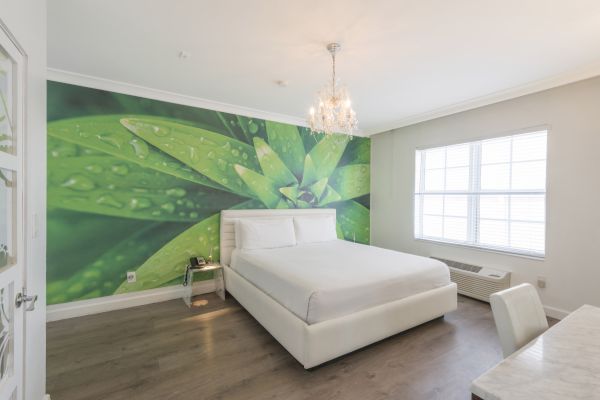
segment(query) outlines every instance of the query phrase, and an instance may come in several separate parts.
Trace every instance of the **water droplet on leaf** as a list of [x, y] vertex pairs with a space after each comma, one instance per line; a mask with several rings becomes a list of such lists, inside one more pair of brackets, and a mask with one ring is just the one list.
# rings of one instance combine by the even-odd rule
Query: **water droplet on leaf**
[[99, 165], [95, 164], [93, 164], [85, 167], [86, 170], [93, 173], [98, 174], [103, 172], [103, 168]]
[[101, 195], [96, 201], [96, 203], [101, 205], [105, 205], [117, 208], [122, 208], [123, 204], [116, 200], [115, 198], [110, 195]]
[[258, 130], [258, 125], [252, 121], [251, 121], [248, 126], [249, 131], [253, 134], [256, 134]]
[[137, 198], [133, 197], [135, 198], [131, 198], [128, 205], [130, 209], [135, 210], [147, 209], [148, 208], [152, 206], [152, 202], [149, 199], [145, 198]]
[[128, 143], [132, 146], [136, 156], [141, 159], [146, 159], [149, 153], [149, 148], [148, 144], [144, 141], [137, 138], [134, 138]]
[[119, 175], [123, 176], [127, 174], [129, 171], [128, 167], [124, 165], [120, 164], [121, 165], [115, 165], [111, 167], [111, 171], [116, 174]]
[[170, 197], [174, 197], [179, 198], [184, 197], [187, 193], [185, 189], [181, 188], [170, 188], [172, 189], [167, 189], [165, 193]]
[[95, 136], [101, 141], [119, 149], [120, 149], [123, 143], [121, 139], [113, 135], [98, 134], [100, 135]]
[[93, 181], [86, 177], [82, 175], [73, 175], [66, 180], [61, 186], [66, 187], [73, 190], [80, 191], [88, 191], [94, 189], [95, 185]]
[[169, 213], [173, 213], [175, 210], [175, 205], [171, 203], [165, 203], [161, 205], [161, 209]]

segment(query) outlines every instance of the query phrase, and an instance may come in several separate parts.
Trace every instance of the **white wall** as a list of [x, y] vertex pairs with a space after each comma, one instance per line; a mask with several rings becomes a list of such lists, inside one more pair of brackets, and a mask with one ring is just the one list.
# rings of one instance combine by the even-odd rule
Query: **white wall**
[[[372, 136], [372, 160], [371, 227], [373, 244], [402, 251], [428, 256], [432, 255], [512, 271], [512, 283], [529, 282], [535, 284], [538, 275], [547, 277], [547, 289], [538, 289], [548, 313], [561, 316], [561, 311], [572, 311], [585, 303], [600, 306], [600, 77], [598, 77], [511, 100], [433, 120]], [[415, 240], [413, 234], [414, 155], [417, 147], [465, 141], [491, 135], [501, 134], [539, 125], [549, 125], [547, 181], [547, 230], [546, 257], [543, 261]]]
[[37, 214], [37, 237], [28, 237], [27, 248], [27, 280], [28, 292], [40, 295], [35, 312], [27, 312], [25, 394], [27, 400], [41, 400], [45, 394], [45, 307], [45, 270], [45, 254], [46, 164], [46, 0], [0, 0], [0, 17], [28, 55], [27, 98], [27, 109], [28, 113], [27, 126], [27, 218], [32, 228], [33, 215]]

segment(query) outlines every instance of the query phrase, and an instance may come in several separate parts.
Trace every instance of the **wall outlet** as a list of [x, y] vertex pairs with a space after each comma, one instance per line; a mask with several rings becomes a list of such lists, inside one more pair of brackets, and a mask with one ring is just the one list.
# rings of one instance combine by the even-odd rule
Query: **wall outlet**
[[131, 271], [127, 272], [127, 282], [130, 283], [135, 283], [136, 281], [136, 272], [134, 271]]
[[537, 279], [537, 286], [542, 289], [546, 288], [546, 277], [542, 276], [539, 276]]

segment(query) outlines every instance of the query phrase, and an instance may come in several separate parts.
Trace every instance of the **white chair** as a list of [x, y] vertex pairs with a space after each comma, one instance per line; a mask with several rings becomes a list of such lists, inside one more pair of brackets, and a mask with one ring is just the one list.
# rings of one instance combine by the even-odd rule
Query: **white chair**
[[531, 284], [525, 283], [490, 295], [490, 302], [495, 322], [505, 358], [544, 332], [548, 327], [547, 321], [541, 301], [536, 290]]

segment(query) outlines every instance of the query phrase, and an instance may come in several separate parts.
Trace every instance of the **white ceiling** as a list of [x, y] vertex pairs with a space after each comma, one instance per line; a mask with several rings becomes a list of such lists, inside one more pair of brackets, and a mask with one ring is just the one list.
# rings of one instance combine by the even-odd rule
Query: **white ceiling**
[[[362, 131], [376, 133], [432, 116], [600, 73], [600, 0], [370, 0], [223, 0], [219, 1], [179, 0], [53, 0], [48, 3], [48, 61], [49, 67], [295, 117], [303, 118], [316, 92], [330, 76], [330, 59], [324, 48], [328, 41], [341, 41], [343, 48], [338, 59], [338, 75], [350, 90]], [[183, 62], [177, 55], [182, 49], [192, 54]], [[273, 82], [280, 79], [290, 82], [287, 87], [279, 87]]]

